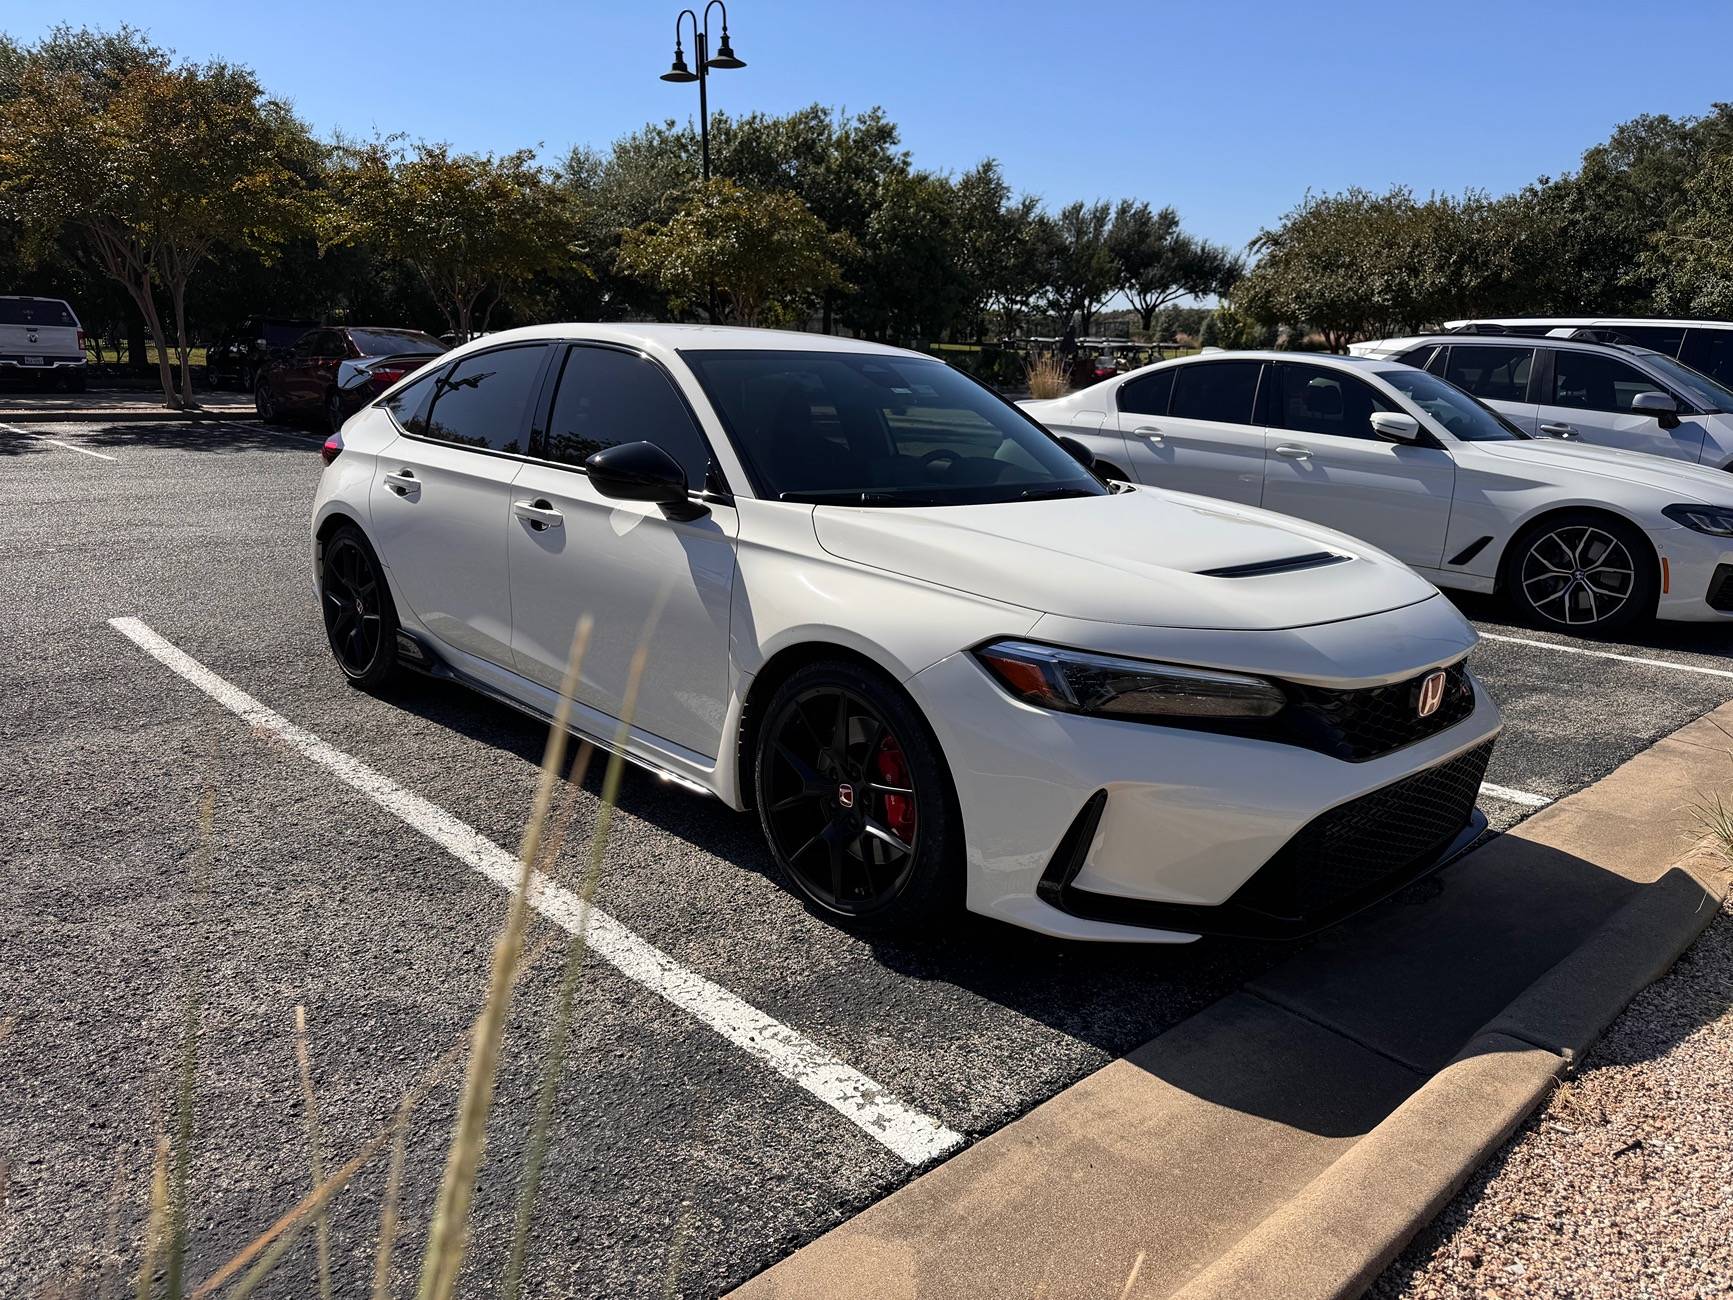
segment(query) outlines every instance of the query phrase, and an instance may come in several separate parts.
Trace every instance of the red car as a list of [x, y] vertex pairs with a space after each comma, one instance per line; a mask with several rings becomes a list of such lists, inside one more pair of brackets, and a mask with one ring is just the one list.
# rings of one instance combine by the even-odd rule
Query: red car
[[267, 424], [299, 417], [317, 417], [333, 432], [353, 413], [398, 380], [448, 349], [439, 339], [420, 331], [383, 327], [333, 326], [309, 330], [287, 349], [273, 356], [260, 368], [255, 385], [255, 404], [260, 419]]

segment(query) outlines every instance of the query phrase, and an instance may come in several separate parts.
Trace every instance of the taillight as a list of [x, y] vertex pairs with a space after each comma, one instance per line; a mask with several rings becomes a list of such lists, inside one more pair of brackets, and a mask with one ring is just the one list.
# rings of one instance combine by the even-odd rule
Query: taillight
[[333, 432], [322, 445], [321, 456], [323, 463], [327, 466], [333, 463], [343, 449], [344, 445], [340, 432]]
[[85, 332], [80, 328], [77, 332], [77, 345], [80, 352], [85, 351]]
[[397, 368], [393, 369], [381, 368], [370, 372], [371, 378], [381, 392], [399, 380], [409, 371], [405, 368]]

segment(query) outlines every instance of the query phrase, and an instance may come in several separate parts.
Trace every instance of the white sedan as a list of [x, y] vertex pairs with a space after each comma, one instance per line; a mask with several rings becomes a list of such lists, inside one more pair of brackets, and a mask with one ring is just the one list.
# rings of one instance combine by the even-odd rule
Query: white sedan
[[1733, 475], [1636, 453], [1531, 437], [1477, 399], [1441, 377], [1390, 360], [1289, 353], [1216, 353], [1157, 364], [1057, 400], [1022, 404], [1050, 430], [1083, 441], [1116, 477], [1270, 509], [1346, 532], [1387, 551], [1441, 586], [1504, 595], [1533, 623], [1575, 632], [1610, 632], [1645, 617], [1700, 621], [1733, 619]]
[[[1476, 635], [1458, 612], [1406, 566], [1334, 532], [1246, 508], [1140, 489], [1111, 489], [1017, 408], [934, 359], [837, 337], [703, 327], [569, 325], [510, 331], [458, 349], [361, 410], [327, 444], [311, 532], [317, 590], [333, 655], [352, 683], [376, 688], [406, 667], [459, 680], [542, 719], [554, 715], [576, 623], [587, 613], [596, 621], [575, 693], [575, 728], [667, 779], [756, 812], [786, 881], [821, 914], [865, 927], [916, 926], [943, 917], [951, 903], [1062, 937], [1179, 942], [1205, 931], [1289, 935], [1329, 922], [1429, 870], [1476, 829], [1475, 798], [1499, 724], [1499, 712], [1464, 665]], [[634, 707], [627, 704], [639, 644], [649, 649]]]

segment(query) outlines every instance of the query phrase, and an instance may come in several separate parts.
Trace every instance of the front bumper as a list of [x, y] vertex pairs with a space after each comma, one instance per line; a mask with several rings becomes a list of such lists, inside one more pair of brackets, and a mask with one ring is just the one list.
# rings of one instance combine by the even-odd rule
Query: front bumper
[[1665, 563], [1665, 589], [1658, 598], [1656, 613], [1658, 619], [1683, 621], [1716, 621], [1733, 619], [1733, 583], [1728, 580], [1733, 573], [1733, 539], [1717, 537], [1682, 527], [1649, 531], [1648, 536]]
[[[1485, 760], [1502, 722], [1496, 706], [1475, 679], [1475, 709], [1462, 721], [1411, 745], [1359, 764], [1283, 743], [1041, 710], [1010, 699], [967, 654], [958, 653], [910, 679], [950, 762], [965, 830], [968, 904], [972, 910], [1055, 936], [1133, 942], [1185, 942], [1203, 933], [1301, 934], [1383, 896], [1444, 860], [1469, 821]], [[1402, 796], [1424, 792], [1406, 783], [1447, 767], [1462, 820], [1413, 817]], [[1365, 871], [1344, 860], [1344, 846], [1400, 840], [1410, 852], [1390, 857], [1387, 871]], [[1368, 822], [1369, 837], [1318, 826], [1335, 810], [1345, 819], [1376, 796], [1379, 815]], [[1348, 878], [1329, 889], [1319, 909], [1316, 892], [1293, 893], [1318, 873], [1345, 869]]]

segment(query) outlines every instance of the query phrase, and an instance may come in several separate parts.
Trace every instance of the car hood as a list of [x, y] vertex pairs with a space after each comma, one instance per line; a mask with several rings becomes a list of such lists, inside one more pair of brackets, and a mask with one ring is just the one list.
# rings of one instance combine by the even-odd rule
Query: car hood
[[[1431, 585], [1392, 557], [1338, 533], [1252, 508], [1157, 489], [1139, 488], [1110, 496], [934, 508], [815, 507], [814, 526], [820, 546], [839, 558], [1053, 615], [1098, 622], [1182, 628], [1266, 630], [1336, 622], [1414, 604], [1436, 594]], [[1287, 569], [1283, 564], [1327, 551], [1332, 559]]]
[[1558, 482], [1560, 473], [1591, 475], [1657, 491], [1673, 497], [1733, 506], [1733, 476], [1726, 472], [1660, 456], [1555, 439], [1520, 440], [1458, 444], [1474, 457], [1481, 457], [1492, 468], [1546, 472], [1548, 482]]

